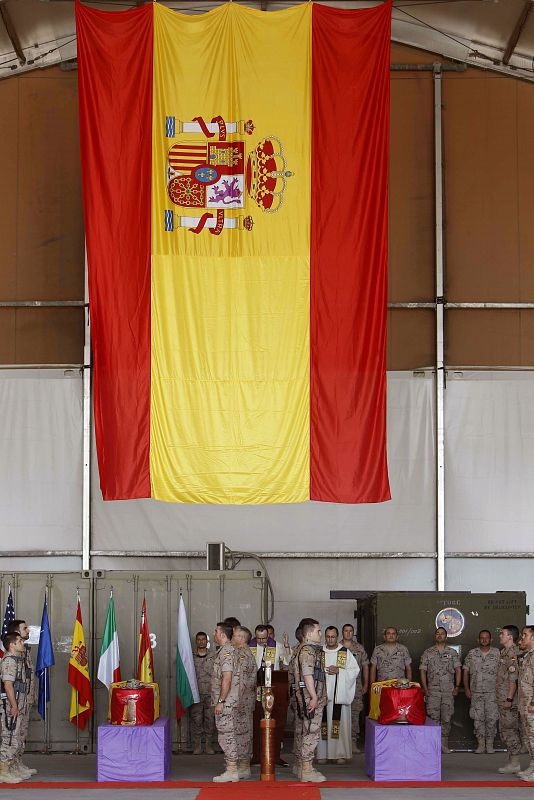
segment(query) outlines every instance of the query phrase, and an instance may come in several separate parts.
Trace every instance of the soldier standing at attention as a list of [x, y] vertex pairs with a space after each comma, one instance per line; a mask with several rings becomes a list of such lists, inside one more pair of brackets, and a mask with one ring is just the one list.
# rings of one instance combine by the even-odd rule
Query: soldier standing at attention
[[35, 674], [33, 662], [31, 654], [31, 647], [27, 644], [30, 634], [30, 632], [25, 620], [16, 619], [9, 623], [7, 632], [12, 633], [19, 634], [23, 641], [25, 646], [25, 669], [28, 686], [26, 707], [22, 715], [20, 735], [21, 739], [21, 751], [19, 756], [16, 761], [16, 767], [22, 778], [28, 778], [37, 772], [36, 769], [25, 766], [22, 762], [21, 758], [25, 748], [29, 725], [31, 712], [32, 707], [35, 701]]
[[327, 704], [326, 683], [324, 668], [324, 652], [321, 646], [321, 631], [318, 621], [310, 618], [304, 618], [299, 625], [302, 631], [303, 643], [298, 645], [291, 662], [290, 668], [292, 672], [291, 683], [294, 688], [296, 709], [294, 749], [298, 778], [304, 782], [321, 782], [327, 779], [322, 774], [314, 769], [313, 764], [314, 753], [320, 737], [323, 708]]
[[508, 625], [501, 629], [499, 636], [501, 646], [496, 685], [496, 699], [499, 711], [499, 727], [501, 739], [507, 748], [509, 760], [507, 764], [497, 770], [505, 774], [513, 774], [519, 772], [521, 768], [519, 755], [521, 751], [520, 724], [517, 703], [517, 685], [519, 673], [519, 663], [520, 651], [517, 644], [519, 637], [519, 631], [516, 625]]
[[200, 755], [202, 751], [202, 739], [204, 739], [204, 753], [213, 755], [212, 739], [214, 728], [214, 714], [211, 693], [211, 686], [215, 653], [208, 650], [208, 638], [206, 632], [200, 631], [195, 635], [195, 650], [193, 654], [193, 658], [200, 698], [200, 702], [192, 705], [190, 709], [190, 716], [193, 740], [193, 755]]
[[363, 645], [358, 642], [354, 637], [354, 626], [349, 623], [342, 626], [342, 645], [352, 652], [358, 664], [360, 671], [357, 678], [355, 696], [351, 706], [351, 717], [352, 749], [353, 753], [360, 753], [357, 742], [360, 731], [360, 715], [363, 708], [363, 696], [368, 692], [369, 678], [369, 660]]
[[497, 672], [500, 655], [498, 649], [491, 646], [492, 637], [489, 630], [481, 630], [478, 637], [479, 647], [469, 650], [463, 668], [463, 680], [466, 698], [470, 701], [470, 716], [474, 721], [475, 734], [477, 738], [478, 746], [474, 753], [494, 753], [494, 742], [499, 714], [495, 695]]
[[251, 778], [250, 763], [252, 754], [253, 732], [253, 715], [256, 702], [256, 692], [257, 670], [256, 660], [248, 644], [250, 637], [250, 630], [238, 626], [234, 631], [233, 637], [235, 672], [238, 677], [238, 697], [234, 712], [234, 725], [237, 747], [237, 767], [239, 779], [246, 779]]
[[371, 658], [370, 675], [370, 683], [397, 678], [403, 678], [412, 679], [412, 671], [411, 666], [412, 660], [408, 650], [404, 645], [398, 643], [398, 630], [394, 627], [390, 626], [383, 631], [384, 644], [376, 646], [373, 651]]
[[239, 676], [236, 670], [237, 664], [231, 640], [234, 631], [230, 625], [221, 622], [216, 625], [213, 637], [215, 642], [220, 648], [214, 660], [214, 664], [211, 688], [219, 744], [225, 756], [226, 770], [220, 775], [214, 777], [213, 782], [238, 782], [239, 778], [237, 767], [238, 755], [235, 727], [235, 717], [234, 710], [238, 702]]
[[454, 708], [454, 699], [457, 695], [461, 681], [461, 661], [456, 651], [446, 644], [447, 640], [447, 631], [442, 627], [438, 627], [435, 632], [435, 645], [425, 650], [421, 657], [420, 668], [421, 682], [426, 700], [426, 708], [428, 716], [436, 722], [441, 724], [442, 753], [449, 753], [448, 740]]
[[525, 769], [518, 773], [518, 777], [527, 782], [534, 782], [534, 626], [524, 626], [520, 642], [520, 647], [524, 655], [519, 667], [519, 692], [518, 705], [520, 717], [526, 737], [530, 756], [530, 765]]
[[3, 637], [4, 656], [0, 663], [0, 677], [3, 684], [3, 689], [7, 697], [1, 703], [0, 781], [9, 784], [18, 783], [30, 776], [21, 772], [18, 767], [18, 763], [24, 748], [24, 740], [23, 736], [25, 715], [29, 714], [28, 701], [30, 682], [25, 670], [25, 647], [24, 642], [19, 633], [8, 633]]

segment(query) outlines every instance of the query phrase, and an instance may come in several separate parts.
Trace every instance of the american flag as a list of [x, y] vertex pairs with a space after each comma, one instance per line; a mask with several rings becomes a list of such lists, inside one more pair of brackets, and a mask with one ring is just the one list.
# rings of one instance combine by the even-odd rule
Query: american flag
[[[11, 587], [9, 587], [8, 595], [5, 612], [2, 628], [1, 636], [4, 637], [7, 633], [9, 624], [15, 620], [15, 613], [12, 592]], [[0, 640], [0, 657], [3, 657], [4, 653], [3, 646]]]

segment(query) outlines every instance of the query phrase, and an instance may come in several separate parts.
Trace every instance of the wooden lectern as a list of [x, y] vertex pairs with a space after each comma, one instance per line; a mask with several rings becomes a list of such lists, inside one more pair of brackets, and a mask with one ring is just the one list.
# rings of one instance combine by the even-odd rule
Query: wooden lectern
[[[280, 751], [286, 723], [289, 703], [288, 684], [288, 671], [271, 671], [271, 687], [274, 698], [274, 706], [272, 712], [272, 718], [276, 723], [274, 749], [273, 757], [276, 764], [280, 759]], [[261, 700], [261, 693], [265, 685], [265, 670], [261, 667], [258, 671], [258, 691], [253, 720], [253, 761], [260, 762], [261, 740], [260, 722], [263, 718], [264, 712]]]

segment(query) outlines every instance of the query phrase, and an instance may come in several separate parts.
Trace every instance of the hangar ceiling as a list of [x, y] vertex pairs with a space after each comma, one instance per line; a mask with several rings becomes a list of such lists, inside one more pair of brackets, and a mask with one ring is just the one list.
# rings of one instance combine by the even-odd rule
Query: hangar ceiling
[[[533, 0], [393, 0], [392, 40], [486, 69], [507, 73], [534, 82], [534, 25]], [[0, 80], [33, 69], [60, 64], [66, 69], [75, 67], [76, 51], [74, 0], [0, 0]], [[164, 5], [186, 13], [202, 13], [220, 4], [215, 0], [165, 0]], [[145, 0], [96, 0], [87, 4], [100, 9], [119, 10], [142, 5]], [[287, 0], [258, 0], [242, 4], [268, 10], [274, 10], [296, 4]], [[332, 0], [331, 5], [348, 8], [370, 7], [377, 4], [377, 0]]]

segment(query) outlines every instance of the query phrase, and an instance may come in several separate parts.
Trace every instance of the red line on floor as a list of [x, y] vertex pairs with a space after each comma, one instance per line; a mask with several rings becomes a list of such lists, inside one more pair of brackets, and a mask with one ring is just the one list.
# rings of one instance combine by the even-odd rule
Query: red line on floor
[[[252, 796], [253, 800], [271, 800], [274, 794], [278, 800], [321, 800], [320, 791], [317, 785], [306, 785], [300, 784], [287, 786], [287, 784], [268, 784], [255, 781], [253, 789], [249, 784], [247, 796]], [[236, 784], [230, 783], [222, 786], [212, 785], [208, 788], [202, 788], [196, 800], [212, 800], [216, 797], [219, 800], [234, 800], [236, 794], [235, 790]]]
[[204, 781], [174, 781], [140, 782], [117, 781], [105, 782], [77, 782], [35, 781], [16, 784], [0, 784], [0, 790], [23, 789], [107, 789], [111, 788], [120, 789], [190, 789], [195, 788], [223, 793], [231, 791], [233, 795], [240, 792], [251, 792], [260, 800], [274, 792], [280, 800], [285, 800], [284, 795], [291, 793], [291, 799], [302, 797], [296, 790], [317, 790], [323, 788], [375, 788], [379, 789], [406, 788], [425, 788], [429, 789], [448, 788], [507, 788], [511, 787], [532, 789], [532, 783], [520, 781], [504, 781], [451, 781], [429, 782], [406, 781], [384, 782], [362, 781], [329, 781], [316, 785], [308, 785], [297, 782], [285, 781], [269, 783], [262, 783], [258, 781], [242, 781], [230, 784], [216, 784]]

